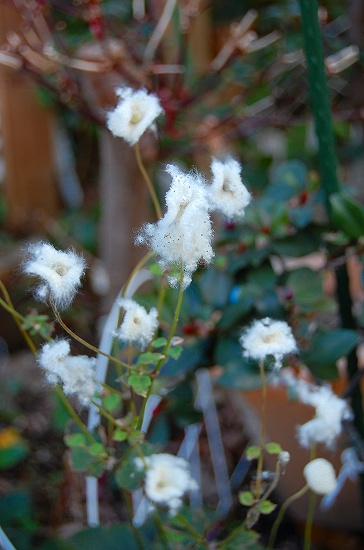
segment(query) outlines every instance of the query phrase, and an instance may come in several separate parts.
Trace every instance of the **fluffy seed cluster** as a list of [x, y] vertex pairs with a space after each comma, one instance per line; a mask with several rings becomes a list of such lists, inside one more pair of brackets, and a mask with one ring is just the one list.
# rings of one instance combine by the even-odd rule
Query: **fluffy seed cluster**
[[134, 301], [130, 299], [121, 298], [119, 302], [120, 307], [125, 311], [123, 320], [119, 328], [113, 334], [122, 341], [138, 344], [142, 348], [146, 347], [152, 339], [155, 332], [158, 326], [158, 312], [156, 308], [152, 308], [148, 314], [145, 308]]
[[273, 356], [275, 360], [275, 368], [281, 368], [283, 357], [288, 354], [297, 352], [297, 346], [290, 327], [286, 322], [273, 320], [267, 317], [261, 320], [256, 320], [242, 335], [239, 340], [243, 350], [243, 355], [257, 360], [265, 360], [268, 356]]
[[[167, 210], [163, 218], [155, 224], [146, 224], [141, 230], [136, 240], [137, 244], [146, 243], [156, 254], [162, 269], [183, 266], [184, 274], [183, 286], [186, 287], [191, 281], [191, 275], [197, 268], [200, 261], [210, 262], [214, 254], [211, 244], [212, 236], [212, 228], [209, 213], [209, 204], [205, 183], [200, 175], [196, 173], [185, 173], [176, 166], [167, 164], [166, 170], [172, 177], [171, 186], [166, 195]], [[170, 282], [173, 286], [177, 281], [172, 278]]]
[[302, 380], [296, 386], [297, 395], [301, 402], [315, 407], [315, 417], [306, 423], [298, 427], [297, 432], [298, 440], [303, 447], [310, 447], [312, 443], [324, 443], [329, 447], [335, 443], [336, 438], [340, 435], [342, 426], [342, 420], [351, 418], [351, 412], [347, 402], [335, 395], [329, 387], [325, 386], [314, 386]]
[[70, 346], [67, 340], [62, 339], [46, 343], [41, 349], [38, 358], [38, 362], [40, 366], [45, 372], [46, 378], [49, 383], [54, 384], [62, 383], [65, 395], [71, 395], [76, 394], [81, 404], [85, 406], [89, 404], [95, 392], [96, 388], [94, 379], [95, 365], [96, 359], [85, 356], [70, 356]]
[[[144, 458], [147, 466], [145, 477], [144, 486], [145, 493], [148, 499], [154, 504], [168, 507], [171, 516], [175, 515], [182, 504], [182, 499], [185, 493], [198, 488], [197, 482], [191, 477], [188, 462], [180, 457], [164, 453], [159, 453]], [[137, 457], [136, 462], [138, 468], [142, 469], [145, 467], [141, 459]]]
[[319, 495], [325, 495], [331, 493], [335, 489], [337, 481], [335, 471], [333, 465], [328, 460], [321, 458], [317, 458], [308, 463], [305, 467], [303, 471], [304, 476], [309, 487], [313, 492]]
[[120, 100], [115, 109], [107, 114], [107, 126], [114, 136], [123, 138], [131, 145], [135, 145], [147, 129], [155, 130], [155, 126], [154, 121], [163, 111], [158, 98], [153, 94], [149, 94], [146, 90], [142, 89], [135, 91], [131, 88], [125, 87], [116, 90], [116, 94], [119, 96]]
[[72, 250], [65, 251], [58, 251], [49, 243], [42, 242], [33, 244], [28, 247], [28, 258], [23, 264], [23, 271], [27, 274], [41, 278], [42, 284], [36, 288], [36, 297], [42, 301], [47, 301], [50, 293], [57, 308], [61, 309], [69, 306], [81, 284], [81, 278], [84, 273], [86, 265], [84, 259]]
[[213, 177], [209, 191], [209, 198], [212, 209], [221, 212], [227, 219], [232, 220], [242, 217], [246, 208], [250, 202], [251, 196], [249, 192], [243, 183], [241, 177], [241, 166], [239, 162], [232, 158], [228, 158], [224, 163], [216, 159], [212, 159], [211, 169]]

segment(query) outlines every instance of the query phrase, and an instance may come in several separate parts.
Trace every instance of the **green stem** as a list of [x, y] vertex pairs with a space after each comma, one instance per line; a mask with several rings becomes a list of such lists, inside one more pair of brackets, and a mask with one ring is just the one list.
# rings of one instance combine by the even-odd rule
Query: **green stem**
[[278, 530], [286, 511], [290, 504], [305, 494], [309, 488], [306, 484], [305, 486], [295, 493], [286, 499], [286, 500], [283, 504], [280, 509], [277, 517], [273, 525], [270, 535], [268, 543], [267, 550], [271, 550], [274, 546]]
[[[331, 113], [322, 44], [322, 37], [318, 15], [318, 0], [299, 0], [302, 20], [302, 30], [304, 41], [304, 46], [307, 63], [309, 87], [312, 110], [314, 116], [316, 132], [318, 140], [318, 159], [327, 212], [329, 219], [331, 214], [330, 195], [340, 191], [340, 187], [337, 175], [337, 163]], [[340, 316], [343, 328], [356, 329], [356, 322], [352, 312], [352, 299], [350, 294], [348, 273], [346, 264], [335, 270], [337, 285], [337, 295]], [[364, 420], [361, 389], [359, 384], [352, 399], [352, 406], [354, 414], [354, 422], [362, 437], [364, 437]], [[357, 377], [359, 371], [356, 348], [347, 356], [348, 366], [349, 382]], [[364, 517], [364, 476], [360, 475], [360, 488], [362, 511]]]
[[[164, 348], [162, 352], [162, 355], [166, 356], [172, 339], [176, 330], [183, 300], [184, 291], [182, 283], [184, 274], [183, 267], [181, 266], [180, 278], [179, 285], [179, 293], [174, 316], [168, 338]], [[138, 430], [141, 427], [145, 411], [146, 404], [148, 399], [152, 392], [153, 384], [151, 384], [148, 389], [147, 394], [143, 401], [142, 407], [140, 412], [138, 424]], [[164, 358], [159, 361], [151, 375], [156, 376], [162, 367], [166, 359]]]
[[256, 499], [260, 499], [262, 490], [262, 477], [264, 457], [263, 456], [265, 434], [266, 412], [267, 393], [266, 376], [265, 378], [264, 362], [262, 359], [260, 362], [260, 374], [262, 385], [261, 417], [260, 434], [259, 444], [260, 450], [260, 454], [258, 459], [256, 476], [255, 495], [254, 495]]
[[110, 422], [117, 427], [120, 427], [116, 419], [110, 414], [99, 404], [96, 401], [92, 400], [92, 404], [97, 408], [102, 416], [103, 416]]
[[322, 41], [322, 37], [318, 15], [318, 4], [317, 0], [299, 0], [302, 22], [302, 28], [304, 47], [307, 63], [309, 90], [311, 102], [311, 106], [314, 118], [316, 133], [318, 140], [318, 159], [322, 182], [322, 186], [325, 196], [326, 208], [330, 214], [329, 196], [333, 193], [338, 192], [340, 188], [337, 176], [337, 164], [331, 112], [330, 106], [329, 93], [325, 71], [325, 65]]
[[131, 282], [135, 276], [144, 266], [153, 256], [155, 254], [152, 252], [150, 252], [144, 256], [135, 266], [131, 272], [127, 281], [123, 288], [122, 295], [124, 297], [129, 286]]
[[162, 545], [165, 550], [169, 550], [170, 547], [165, 533], [163, 524], [159, 516], [157, 511], [154, 511], [153, 515], [154, 519], [157, 529]]
[[181, 513], [178, 513], [174, 518], [181, 522], [196, 540], [206, 548], [208, 548], [208, 544], [198, 531], [192, 527], [189, 523], [183, 516]]
[[65, 324], [60, 316], [58, 311], [54, 303], [52, 296], [50, 294], [49, 298], [49, 302], [53, 311], [58, 322], [67, 333], [76, 340], [95, 353], [100, 354], [106, 357], [111, 361], [128, 369], [133, 369], [129, 365], [118, 359], [102, 351], [96, 347], [86, 341], [80, 337], [75, 333]]
[[0, 279], [0, 287], [5, 299], [0, 301], [1, 305], [11, 314], [15, 322], [25, 341], [33, 355], [36, 356], [37, 354], [37, 350], [31, 338], [27, 332], [24, 328], [22, 324], [25, 320], [23, 316], [16, 311], [13, 304], [9, 294], [5, 286]]
[[129, 518], [129, 523], [131, 527], [138, 549], [139, 550], [144, 550], [144, 544], [141, 535], [139, 531], [134, 525], [132, 519], [133, 521], [133, 510], [132, 506], [131, 495], [125, 490], [123, 490], [123, 493], [126, 506]]
[[145, 168], [143, 162], [141, 155], [139, 143], [138, 141], [135, 146], [135, 151], [137, 163], [141, 173], [144, 179], [150, 194], [155, 210], [158, 219], [162, 219], [162, 213], [159, 201], [153, 185]]
[[304, 538], [304, 550], [310, 550], [311, 546], [311, 542], [312, 528], [315, 508], [316, 502], [316, 495], [315, 493], [311, 491], [309, 502], [309, 504], [306, 521], [305, 527]]
[[92, 436], [90, 432], [87, 428], [83, 423], [63, 392], [59, 386], [55, 386], [55, 391], [70, 415], [74, 421], [87, 438], [91, 443], [97, 443], [96, 439]]

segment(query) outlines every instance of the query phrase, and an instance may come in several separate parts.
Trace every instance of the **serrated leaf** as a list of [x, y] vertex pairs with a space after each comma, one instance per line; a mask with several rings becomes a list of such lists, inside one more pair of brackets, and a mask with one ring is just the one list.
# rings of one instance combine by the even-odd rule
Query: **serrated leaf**
[[84, 434], [79, 433], [75, 433], [75, 434], [66, 435], [64, 439], [67, 446], [72, 447], [79, 447], [86, 446], [86, 439]]
[[152, 382], [151, 378], [146, 375], [142, 375], [134, 374], [128, 377], [128, 383], [138, 395], [140, 395], [144, 396], [150, 386]]
[[166, 358], [163, 354], [151, 352], [146, 352], [139, 355], [137, 362], [138, 365], [156, 365], [160, 360]]
[[266, 451], [270, 454], [279, 454], [282, 450], [281, 444], [273, 442], [268, 442], [265, 446]]
[[151, 344], [153, 348], [163, 348], [167, 343], [167, 339], [164, 337], [160, 337], [156, 339], [155, 339]]
[[265, 501], [261, 501], [257, 506], [258, 511], [262, 514], [264, 514], [266, 515], [271, 513], [277, 506], [277, 505], [268, 500], [263, 500]]
[[248, 507], [252, 505], [254, 501], [254, 495], [249, 491], [244, 491], [239, 494], [239, 502], [243, 505]]
[[120, 429], [116, 429], [114, 432], [113, 436], [113, 440], [121, 442], [126, 440], [128, 435], [127, 432], [124, 431]]
[[261, 454], [261, 448], [258, 446], [251, 446], [246, 449], [245, 453], [248, 460], [252, 460], [258, 458]]
[[183, 347], [178, 345], [177, 346], [173, 346], [168, 349], [166, 354], [174, 359], [178, 359], [180, 356], [183, 350]]

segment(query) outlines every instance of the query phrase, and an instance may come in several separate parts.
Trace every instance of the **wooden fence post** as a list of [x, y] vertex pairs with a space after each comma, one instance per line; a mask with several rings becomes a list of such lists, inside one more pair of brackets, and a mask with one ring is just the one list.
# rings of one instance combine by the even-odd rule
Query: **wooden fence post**
[[[5, 173], [5, 196], [7, 207], [7, 224], [9, 229], [28, 233], [39, 228], [39, 221], [45, 218], [54, 216], [58, 209], [58, 196], [54, 161], [53, 136], [53, 117], [51, 111], [43, 107], [36, 96], [35, 87], [29, 78], [18, 72], [0, 65], [0, 116], [4, 147]], [[22, 21], [19, 15], [14, 11], [0, 3], [0, 45], [5, 43], [9, 32], [19, 32]]]

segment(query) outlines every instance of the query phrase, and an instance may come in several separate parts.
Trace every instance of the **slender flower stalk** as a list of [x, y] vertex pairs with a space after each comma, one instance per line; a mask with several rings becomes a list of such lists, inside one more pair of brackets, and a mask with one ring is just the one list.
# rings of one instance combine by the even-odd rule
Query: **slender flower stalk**
[[49, 302], [58, 322], [67, 333], [73, 338], [95, 353], [103, 355], [111, 361], [128, 369], [132, 368], [126, 363], [102, 351], [98, 348], [89, 343], [80, 337], [75, 333], [65, 324], [60, 315], [50, 295]]
[[255, 493], [255, 498], [260, 499], [261, 495], [262, 479], [263, 465], [264, 459], [263, 455], [265, 434], [266, 414], [267, 391], [267, 387], [264, 366], [264, 361], [260, 360], [259, 364], [260, 368], [260, 373], [262, 385], [261, 410], [260, 438], [259, 440], [260, 454], [258, 459], [256, 476]]
[[[177, 327], [182, 304], [183, 300], [184, 293], [184, 289], [181, 283], [179, 286], [179, 293], [174, 316], [167, 341], [163, 349], [162, 354], [163, 356], [167, 357], [167, 353], [174, 335]], [[151, 384], [148, 389], [146, 397], [144, 399], [139, 416], [138, 428], [139, 430], [142, 425], [145, 409], [148, 399], [152, 392], [153, 384]], [[161, 359], [156, 366], [151, 376], [156, 376], [159, 372], [163, 365], [166, 359]], [[180, 272], [180, 283], [182, 282], [184, 276], [184, 272], [182, 266]]]
[[92, 443], [97, 443], [96, 439], [92, 435], [86, 426], [82, 421], [72, 406], [60, 387], [56, 384], [55, 390], [59, 398], [69, 414], [73, 420], [77, 425], [88, 440]]
[[142, 159], [139, 142], [137, 142], [134, 147], [137, 163], [140, 171], [146, 184], [152, 200], [156, 214], [156, 215], [159, 220], [162, 216], [162, 212], [159, 200], [154, 187], [149, 176]]
[[309, 486], [306, 485], [298, 491], [289, 497], [285, 501], [280, 508], [276, 519], [273, 525], [270, 535], [268, 543], [267, 550], [273, 549], [278, 531], [280, 525], [289, 506], [296, 500], [305, 494], [309, 490]]

